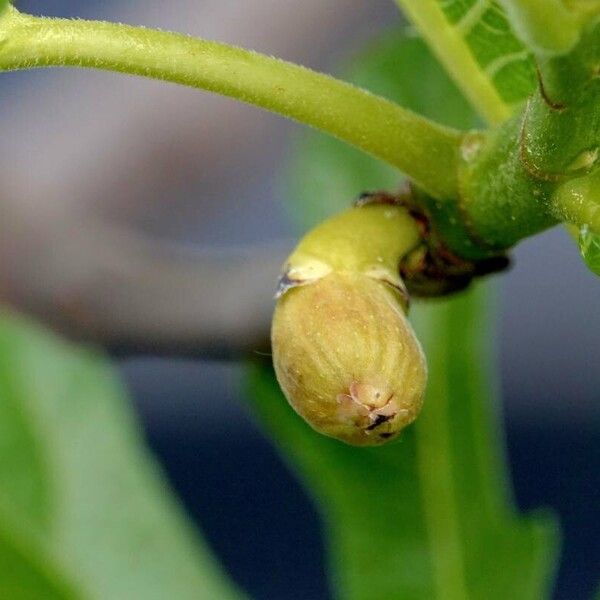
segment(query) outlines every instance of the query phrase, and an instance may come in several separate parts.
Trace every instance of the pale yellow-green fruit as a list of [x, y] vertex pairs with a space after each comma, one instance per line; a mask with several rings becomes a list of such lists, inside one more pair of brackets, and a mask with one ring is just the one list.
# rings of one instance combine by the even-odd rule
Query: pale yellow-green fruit
[[402, 429], [416, 418], [421, 408], [427, 377], [426, 361], [420, 346], [406, 317], [400, 295], [388, 284], [362, 273], [351, 271], [334, 271], [309, 284], [287, 290], [278, 300], [272, 326], [272, 345], [274, 365], [278, 381], [290, 404], [315, 430], [353, 445], [379, 445], [397, 436]]

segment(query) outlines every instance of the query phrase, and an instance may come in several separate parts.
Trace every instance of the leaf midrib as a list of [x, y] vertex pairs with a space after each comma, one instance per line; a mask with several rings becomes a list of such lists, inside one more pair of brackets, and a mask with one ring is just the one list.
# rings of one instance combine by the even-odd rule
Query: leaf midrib
[[438, 59], [463, 93], [483, 118], [492, 125], [501, 123], [511, 116], [511, 108], [501, 98], [493, 82], [477, 62], [470, 48], [456, 27], [451, 25], [436, 0], [394, 0], [417, 27]]
[[[465, 574], [465, 558], [463, 553], [457, 503], [457, 495], [454, 487], [455, 479], [453, 475], [452, 454], [452, 447], [448, 425], [450, 419], [448, 401], [450, 394], [444, 389], [448, 384], [447, 378], [437, 377], [441, 385], [436, 389], [430, 389], [428, 394], [430, 405], [421, 416], [415, 427], [416, 435], [418, 470], [422, 488], [422, 500], [426, 527], [433, 557], [433, 574], [438, 600], [469, 600]], [[429, 355], [430, 368], [444, 374], [449, 361], [448, 348], [443, 344], [436, 344], [435, 351]], [[437, 322], [427, 324], [435, 331], [443, 327], [443, 323]], [[432, 401], [435, 396], [435, 411]]]

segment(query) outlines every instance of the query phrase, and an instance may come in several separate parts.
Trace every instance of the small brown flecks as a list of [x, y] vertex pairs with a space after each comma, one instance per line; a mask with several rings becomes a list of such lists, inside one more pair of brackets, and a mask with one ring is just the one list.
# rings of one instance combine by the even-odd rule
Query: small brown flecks
[[386, 191], [375, 191], [371, 192], [363, 192], [354, 201], [353, 205], [358, 208], [369, 205], [376, 204], [392, 205], [396, 206], [400, 204], [398, 196]]
[[403, 303], [407, 310], [410, 306], [410, 295], [404, 285], [399, 285], [395, 282], [387, 278], [381, 278], [380, 280], [387, 285], [399, 295]]
[[541, 72], [538, 65], [536, 65], [537, 78], [538, 80], [541, 98], [549, 109], [556, 112], [560, 112], [566, 109], [568, 107], [563, 103], [552, 100], [549, 96], [545, 87]]
[[563, 181], [567, 176], [563, 173], [555, 173], [543, 171], [532, 162], [529, 155], [529, 150], [526, 143], [528, 119], [531, 105], [531, 99], [527, 104], [524, 114], [520, 130], [518, 145], [519, 151], [519, 159], [524, 169], [533, 178], [545, 182], [558, 182]]
[[392, 414], [388, 415], [382, 414], [377, 414], [373, 423], [367, 427], [366, 426], [366, 431], [371, 431], [379, 426], [384, 423], [385, 423], [395, 416]]
[[379, 434], [379, 437], [383, 439], [388, 439], [394, 435], [393, 433], [385, 432], [387, 433], [383, 433]]

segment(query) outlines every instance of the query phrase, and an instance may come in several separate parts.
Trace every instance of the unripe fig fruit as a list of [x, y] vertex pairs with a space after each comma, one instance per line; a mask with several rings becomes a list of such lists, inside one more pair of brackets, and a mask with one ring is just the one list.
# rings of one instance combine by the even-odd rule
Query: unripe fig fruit
[[291, 406], [317, 431], [353, 445], [379, 445], [397, 436], [401, 429], [413, 421], [420, 411], [426, 383], [426, 362], [420, 346], [407, 319], [408, 295], [398, 269], [399, 261], [420, 243], [419, 228], [406, 208], [379, 201], [374, 200], [333, 217], [309, 232], [301, 241], [286, 263], [279, 285], [271, 335], [274, 367], [280, 385]]
[[272, 328], [272, 345], [275, 371], [280, 385], [291, 405], [315, 430], [353, 445], [379, 445], [397, 436], [401, 429], [413, 421], [420, 411], [426, 383], [426, 362], [420, 346], [406, 317], [401, 296], [391, 285], [364, 274], [350, 271], [334, 271], [312, 283], [287, 290], [279, 300], [275, 311]]

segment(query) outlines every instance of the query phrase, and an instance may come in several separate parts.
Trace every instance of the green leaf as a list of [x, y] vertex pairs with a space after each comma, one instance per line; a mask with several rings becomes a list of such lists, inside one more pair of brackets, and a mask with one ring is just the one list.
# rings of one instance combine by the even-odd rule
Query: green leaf
[[[500, 439], [494, 382], [490, 375], [493, 336], [489, 294], [480, 287], [452, 299], [415, 306], [411, 313], [429, 360], [430, 377], [424, 413], [396, 444], [374, 449], [353, 448], [315, 433], [288, 407], [268, 366], [254, 366], [251, 381], [257, 411], [283, 453], [300, 474], [317, 501], [323, 516], [336, 596], [349, 600], [384, 598], [455, 600], [464, 598], [538, 600], [547, 594], [554, 566], [556, 535], [554, 523], [546, 514], [520, 518], [512, 506]], [[419, 39], [396, 32], [366, 53], [349, 72], [353, 80], [425, 114], [454, 126], [469, 127], [476, 118]], [[350, 199], [363, 189], [393, 187], [399, 175], [314, 133], [305, 141], [295, 176], [299, 198], [295, 213], [307, 224], [347, 205]]]
[[345, 599], [400, 598], [404, 600], [480, 598], [490, 600], [511, 598], [538, 600], [547, 594], [554, 561], [555, 532], [551, 520], [543, 514], [519, 520], [509, 500], [497, 432], [492, 424], [494, 392], [486, 376], [489, 353], [489, 331], [484, 327], [487, 295], [480, 288], [455, 299], [415, 308], [418, 335], [424, 344], [430, 367], [430, 381], [424, 412], [398, 443], [375, 449], [354, 448], [316, 434], [289, 408], [268, 367], [254, 367], [251, 381], [259, 414], [285, 454], [294, 464], [319, 503], [325, 522], [337, 596]]
[[483, 117], [494, 124], [505, 120], [524, 99], [531, 94], [536, 84], [535, 62], [531, 53], [516, 37], [502, 8], [495, 2], [483, 0], [396, 0], [406, 14], [416, 25], [440, 61], [452, 76], [461, 90]]
[[593, 233], [586, 225], [580, 229], [578, 241], [580, 252], [586, 264], [591, 271], [597, 275], [600, 275], [600, 235]]
[[91, 351], [80, 350], [6, 312], [0, 315], [0, 597], [14, 599], [68, 598], [153, 599], [226, 599], [239, 597], [226, 580], [206, 547], [196, 538], [155, 463], [148, 456], [124, 392], [102, 357]]
[[12, 600], [73, 600], [80, 598], [72, 583], [63, 579], [61, 571], [53, 562], [50, 556], [41, 549], [42, 544], [31, 535], [23, 525], [6, 518], [6, 514], [0, 514], [0, 597]]

